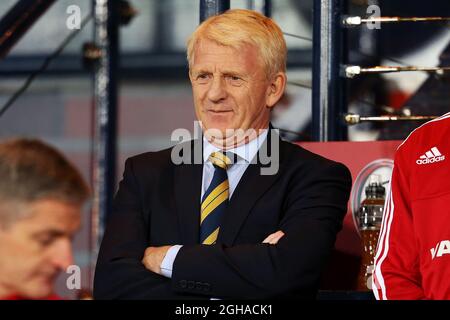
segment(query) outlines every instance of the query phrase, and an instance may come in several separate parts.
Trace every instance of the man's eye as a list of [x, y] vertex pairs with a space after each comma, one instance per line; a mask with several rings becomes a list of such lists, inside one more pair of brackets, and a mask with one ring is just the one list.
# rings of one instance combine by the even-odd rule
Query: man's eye
[[49, 246], [52, 243], [54, 239], [53, 237], [45, 237], [47, 238], [43, 238], [37, 239], [38, 243], [43, 247]]
[[243, 79], [238, 76], [232, 75], [231, 75], [227, 77], [228, 82], [232, 85], [234, 86], [238, 86], [242, 85], [243, 81]]
[[197, 76], [197, 80], [205, 80], [209, 78], [208, 74], [200, 74]]

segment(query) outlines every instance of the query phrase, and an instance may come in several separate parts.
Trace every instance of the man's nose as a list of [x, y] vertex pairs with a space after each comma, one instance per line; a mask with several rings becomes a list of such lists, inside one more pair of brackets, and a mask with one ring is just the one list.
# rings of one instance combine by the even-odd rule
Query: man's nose
[[218, 102], [226, 98], [227, 93], [226, 91], [225, 84], [222, 78], [223, 77], [213, 77], [213, 79], [210, 85], [208, 92], [208, 99], [213, 102]]
[[62, 270], [66, 270], [68, 267], [74, 263], [73, 259], [72, 246], [71, 241], [68, 239], [61, 239], [55, 248], [55, 249], [52, 253], [52, 261], [55, 266]]

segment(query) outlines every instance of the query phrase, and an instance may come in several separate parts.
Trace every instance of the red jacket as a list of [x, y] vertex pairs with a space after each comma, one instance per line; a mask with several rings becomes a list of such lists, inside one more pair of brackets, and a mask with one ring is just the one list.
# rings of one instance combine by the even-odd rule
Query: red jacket
[[[4, 297], [5, 298], [0, 297], [0, 300], [31, 300], [27, 298], [26, 298], [16, 295], [10, 295], [12, 296]], [[55, 295], [52, 295], [46, 298], [40, 299], [37, 300], [61, 300], [61, 298]], [[33, 298], [32, 300], [34, 300]]]
[[375, 260], [375, 270], [373, 278], [373, 290], [377, 299], [450, 299], [450, 112], [441, 117], [431, 121], [414, 130], [398, 149], [395, 158], [390, 191], [385, 204], [385, 208]]

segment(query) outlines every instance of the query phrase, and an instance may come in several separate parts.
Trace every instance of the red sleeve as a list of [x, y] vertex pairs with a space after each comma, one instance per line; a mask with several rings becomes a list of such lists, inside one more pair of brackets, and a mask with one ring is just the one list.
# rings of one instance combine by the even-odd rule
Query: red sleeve
[[382, 224], [375, 260], [375, 270], [372, 287], [376, 298], [385, 300], [390, 299], [421, 299], [425, 298], [421, 285], [421, 278], [419, 268], [419, 259], [418, 248], [413, 225], [413, 219], [410, 204], [410, 182], [411, 174], [409, 166], [411, 162], [408, 157], [409, 154], [407, 145], [402, 145], [396, 153], [391, 181], [391, 187], [388, 195], [386, 199]]
[[[23, 296], [16, 295], [12, 295], [7, 297], [1, 298], [0, 296], [0, 300], [30, 300], [30, 299], [22, 297]], [[54, 295], [51, 295], [45, 298], [39, 299], [36, 300], [61, 300], [63, 299], [58, 296]]]

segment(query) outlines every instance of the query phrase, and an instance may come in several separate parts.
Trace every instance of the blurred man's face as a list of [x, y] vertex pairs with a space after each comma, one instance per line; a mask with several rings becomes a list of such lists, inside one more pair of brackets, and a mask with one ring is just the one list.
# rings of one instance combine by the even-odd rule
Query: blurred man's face
[[226, 129], [262, 129], [268, 127], [270, 113], [270, 109], [275, 103], [270, 95], [272, 83], [267, 78], [264, 66], [257, 50], [254, 46], [246, 45], [241, 50], [219, 45], [209, 40], [202, 40], [195, 49], [194, 58], [190, 67], [190, 77], [192, 85], [196, 115], [201, 122], [204, 130], [216, 129], [221, 132], [223, 136], [228, 136]]
[[44, 298], [53, 293], [53, 286], [55, 278], [61, 270], [66, 270], [73, 262], [71, 239], [80, 226], [80, 207], [53, 200], [40, 200], [25, 206], [29, 210], [29, 215], [5, 227], [0, 225], [0, 293], [1, 291], [31, 299], [37, 299]]

